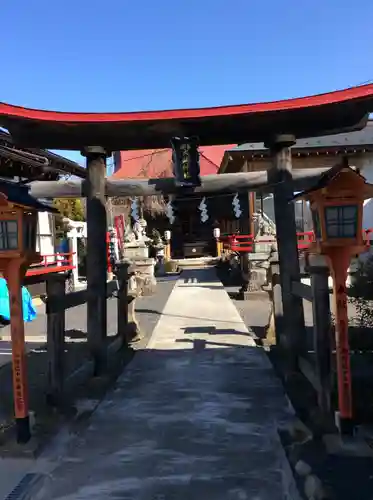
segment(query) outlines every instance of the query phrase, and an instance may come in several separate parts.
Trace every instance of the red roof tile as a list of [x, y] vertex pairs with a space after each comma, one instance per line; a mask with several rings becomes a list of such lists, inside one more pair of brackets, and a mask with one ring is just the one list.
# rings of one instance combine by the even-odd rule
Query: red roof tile
[[[172, 156], [171, 149], [160, 149], [156, 150], [122, 151], [115, 154], [115, 171], [112, 177], [117, 179], [122, 178], [147, 178], [172, 177]], [[212, 174], [216, 174], [220, 166], [225, 151], [236, 145], [224, 145], [222, 146], [209, 146], [200, 148], [200, 170], [202, 176]]]

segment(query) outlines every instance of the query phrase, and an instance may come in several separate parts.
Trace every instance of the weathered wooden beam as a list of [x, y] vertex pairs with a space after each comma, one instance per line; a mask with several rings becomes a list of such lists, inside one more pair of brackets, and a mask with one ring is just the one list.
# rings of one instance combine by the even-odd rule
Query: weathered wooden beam
[[[47, 295], [46, 304], [47, 310], [47, 314], [52, 313], [52, 314], [57, 313], [61, 311], [65, 311], [68, 309], [73, 308], [86, 303], [87, 302], [88, 294], [87, 289], [77, 291], [68, 293], [60, 297], [52, 296]], [[106, 288], [106, 298], [112, 297], [117, 289], [117, 285], [116, 281], [108, 281]]]
[[107, 305], [106, 300], [107, 270], [107, 250], [106, 241], [107, 221], [105, 191], [106, 161], [108, 154], [102, 147], [86, 147], [82, 152], [87, 158], [87, 179], [84, 183], [87, 200], [86, 204], [87, 212], [87, 330], [88, 342], [95, 365], [95, 374], [99, 375], [106, 370]]
[[298, 361], [299, 365], [299, 368], [302, 373], [307, 379], [311, 384], [315, 390], [319, 393], [323, 390], [321, 384], [320, 379], [313, 364], [308, 360], [302, 357], [300, 357]]
[[330, 300], [328, 281], [329, 275], [329, 268], [325, 257], [320, 255], [310, 255], [308, 261], [307, 270], [311, 276], [311, 283], [314, 299], [312, 303], [313, 307], [313, 346], [315, 353], [315, 372], [319, 381], [318, 398], [318, 403], [324, 417], [331, 417], [331, 412], [332, 386], [333, 382], [332, 367], [332, 347], [330, 334], [331, 330], [331, 323]]
[[313, 294], [311, 286], [298, 281], [293, 281], [292, 284], [291, 288], [292, 294], [298, 297], [312, 302], [313, 298]]
[[129, 340], [128, 331], [128, 311], [129, 301], [128, 286], [130, 277], [133, 275], [133, 271], [132, 266], [130, 262], [120, 262], [116, 264], [116, 275], [118, 280], [119, 288], [117, 292], [118, 303], [117, 304], [117, 332], [120, 337], [122, 337], [125, 343], [128, 344]]
[[[95, 368], [93, 360], [89, 359], [83, 363], [65, 379], [65, 391], [78, 386], [86, 381], [95, 374]], [[117, 336], [111, 340], [106, 349], [107, 353], [109, 367], [112, 360], [115, 359], [115, 356], [123, 356], [119, 352], [122, 348], [124, 344], [124, 340], [121, 336]]]
[[276, 233], [280, 270], [280, 278], [283, 307], [283, 315], [285, 326], [286, 336], [288, 369], [292, 371], [297, 369], [297, 358], [301, 349], [302, 337], [304, 333], [304, 316], [302, 299], [292, 294], [292, 281], [300, 281], [300, 272], [294, 206], [292, 201], [296, 188], [294, 184], [295, 172], [292, 168], [291, 146], [295, 143], [295, 137], [288, 135], [278, 135], [267, 145], [271, 149], [272, 165], [268, 172], [268, 180], [273, 186], [273, 197], [275, 213]]
[[[269, 324], [269, 329], [274, 327], [275, 331], [276, 346], [285, 350], [286, 346], [285, 338], [286, 334], [283, 307], [280, 277], [280, 272], [278, 252], [272, 252], [270, 259], [270, 273], [272, 289], [272, 309]], [[270, 324], [272, 319], [274, 323]]]
[[[46, 311], [47, 313], [47, 344], [48, 366], [48, 376], [47, 399], [48, 403], [53, 405], [60, 405], [64, 387], [64, 368], [65, 346], [65, 310], [51, 311], [48, 307], [48, 301]], [[46, 284], [47, 295], [50, 301], [54, 302], [63, 301], [65, 296], [65, 286], [66, 274], [54, 274], [47, 279]]]
[[[259, 171], [257, 172], [246, 172], [208, 175], [202, 178], [202, 185], [192, 192], [199, 194], [217, 193], [232, 193], [250, 191], [259, 191], [269, 192], [273, 190], [274, 182], [268, 179], [268, 171]], [[148, 196], [164, 194], [175, 194], [180, 192], [175, 185], [174, 178], [161, 178], [157, 179], [122, 179], [106, 180], [105, 196]], [[88, 196], [87, 182], [80, 180], [68, 180], [66, 181], [35, 181], [29, 184], [31, 195], [37, 198], [67, 198]], [[301, 169], [293, 171], [293, 191], [300, 191], [308, 188], [314, 184], [324, 172], [330, 168], [318, 168], [316, 169]]]
[[[241, 217], [239, 221], [239, 225], [241, 234], [255, 234], [254, 222], [253, 215], [255, 211], [255, 193], [251, 191], [245, 196], [248, 209], [248, 216]], [[251, 277], [251, 269], [252, 265], [249, 259], [249, 252], [240, 252], [241, 278], [241, 288], [239, 293], [242, 299], [244, 300], [248, 298], [248, 294]], [[246, 161], [242, 170], [246, 173], [248, 172], [248, 164]]]

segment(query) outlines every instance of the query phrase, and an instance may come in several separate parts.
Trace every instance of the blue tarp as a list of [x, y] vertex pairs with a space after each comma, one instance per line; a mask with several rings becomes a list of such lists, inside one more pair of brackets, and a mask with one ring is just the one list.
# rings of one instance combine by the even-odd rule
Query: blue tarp
[[[6, 281], [4, 278], [0, 278], [0, 316], [9, 322], [10, 318], [9, 295]], [[32, 303], [32, 299], [30, 294], [26, 288], [22, 286], [22, 296], [23, 316], [24, 322], [29, 322], [33, 321], [36, 317], [36, 311]]]

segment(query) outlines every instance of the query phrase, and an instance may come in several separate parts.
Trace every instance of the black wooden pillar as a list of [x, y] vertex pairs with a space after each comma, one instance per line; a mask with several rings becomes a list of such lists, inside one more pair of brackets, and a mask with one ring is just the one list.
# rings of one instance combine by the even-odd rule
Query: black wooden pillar
[[331, 417], [332, 368], [331, 318], [330, 307], [330, 295], [328, 283], [329, 273], [329, 268], [323, 255], [310, 255], [308, 261], [306, 270], [310, 273], [313, 298], [312, 306], [313, 308], [313, 348], [315, 355], [315, 369], [318, 380], [318, 404], [324, 418]]
[[[240, 291], [240, 295], [243, 300], [248, 298], [247, 292], [249, 291], [250, 279], [251, 269], [249, 257], [249, 252], [240, 252], [240, 256], [241, 274], [242, 283]], [[244, 211], [244, 217], [240, 219], [240, 234], [251, 234], [251, 227], [250, 220], [251, 216], [250, 205], [251, 204], [247, 203], [249, 209], [245, 215], [245, 206]]]
[[105, 192], [106, 158], [111, 154], [101, 147], [85, 147], [82, 152], [87, 161], [87, 179], [85, 183], [87, 226], [87, 290], [88, 294], [87, 307], [87, 333], [91, 354], [95, 363], [95, 374], [97, 375], [106, 369], [106, 351], [107, 319], [106, 296], [107, 272], [107, 251], [106, 236], [107, 228]]
[[[242, 208], [243, 212], [243, 215], [239, 221], [240, 234], [254, 234], [253, 219], [252, 221], [253, 213], [253, 202], [255, 193], [249, 191]], [[249, 257], [249, 252], [241, 252], [240, 256], [241, 273], [242, 283], [239, 294], [244, 301], [248, 296], [251, 274], [251, 267]], [[248, 165], [246, 161], [243, 168], [243, 172], [248, 172]]]
[[64, 305], [66, 282], [67, 276], [64, 274], [51, 274], [46, 281], [47, 303], [46, 302], [47, 325], [47, 343], [48, 371], [47, 402], [53, 406], [61, 404], [63, 395], [65, 372], [64, 368], [65, 362], [64, 358], [65, 354], [65, 310]]
[[129, 305], [130, 299], [128, 291], [129, 278], [133, 275], [133, 271], [130, 262], [125, 261], [117, 263], [115, 272], [116, 272], [117, 277], [119, 285], [118, 295], [117, 318], [117, 332], [119, 336], [121, 336], [126, 344], [130, 341], [129, 336]]
[[[286, 331], [284, 323], [283, 307], [282, 298], [280, 278], [280, 268], [279, 263], [278, 252], [272, 251], [270, 258], [270, 271], [272, 302], [272, 311], [274, 323], [275, 331], [276, 346], [280, 348], [287, 348], [283, 345], [286, 337]], [[271, 327], [271, 323], [269, 326]]]
[[273, 185], [276, 230], [280, 271], [280, 278], [283, 307], [283, 322], [286, 333], [285, 339], [287, 353], [289, 353], [288, 360], [290, 369], [296, 369], [297, 363], [297, 358], [304, 335], [304, 315], [302, 299], [293, 295], [291, 291], [292, 281], [300, 281], [300, 272], [296, 230], [294, 205], [291, 200], [294, 194], [293, 190], [292, 167], [291, 147], [295, 142], [295, 138], [290, 135], [279, 135], [266, 145], [271, 149], [272, 165], [268, 173], [269, 183]]

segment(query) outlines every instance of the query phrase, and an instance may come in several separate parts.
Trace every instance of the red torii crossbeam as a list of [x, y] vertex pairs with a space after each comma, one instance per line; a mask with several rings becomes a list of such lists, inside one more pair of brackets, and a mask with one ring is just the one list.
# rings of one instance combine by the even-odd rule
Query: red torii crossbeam
[[271, 102], [193, 109], [115, 113], [71, 113], [30, 109], [0, 102], [0, 125], [8, 129], [15, 141], [25, 147], [39, 147], [53, 149], [79, 150], [85, 146], [99, 145], [110, 151], [165, 148], [169, 147], [171, 136], [198, 136], [200, 145], [213, 145], [267, 141], [277, 134], [293, 134], [298, 138], [310, 137], [360, 129], [366, 125], [369, 112], [373, 110], [373, 84], [369, 84], [312, 96]]

